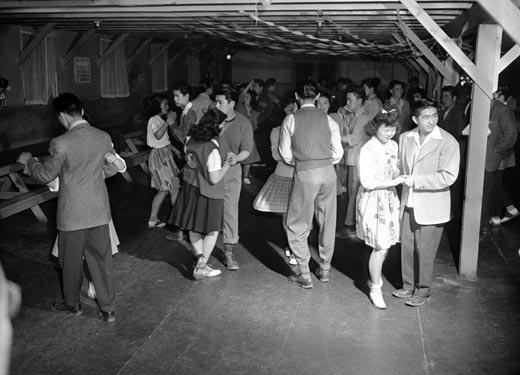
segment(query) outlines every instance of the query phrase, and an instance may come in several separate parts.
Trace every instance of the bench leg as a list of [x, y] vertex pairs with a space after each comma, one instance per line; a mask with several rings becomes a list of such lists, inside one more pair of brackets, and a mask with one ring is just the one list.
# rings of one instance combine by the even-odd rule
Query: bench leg
[[[21, 192], [27, 192], [29, 191], [27, 187], [20, 176], [19, 177], [18, 173], [12, 172], [14, 173], [9, 173], [9, 177], [10, 177], [13, 183], [18, 189]], [[42, 222], [47, 223], [48, 221], [44, 213], [40, 207], [38, 206], [40, 205], [36, 205], [30, 208], [33, 213], [37, 219], [38, 221]]]

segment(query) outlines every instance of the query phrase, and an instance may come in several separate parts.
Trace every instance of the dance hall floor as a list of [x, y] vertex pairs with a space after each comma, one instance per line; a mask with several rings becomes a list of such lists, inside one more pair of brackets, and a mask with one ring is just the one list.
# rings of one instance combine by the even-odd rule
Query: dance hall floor
[[[254, 212], [250, 205], [263, 180], [259, 177], [243, 189], [240, 214], [241, 240], [235, 253], [241, 269], [233, 272], [226, 271], [221, 259], [220, 240], [210, 264], [224, 271], [220, 277], [199, 281], [191, 279], [193, 259], [188, 241], [172, 242], [166, 240], [168, 229], [146, 229], [146, 223], [153, 191], [141, 183], [129, 184], [119, 175], [108, 180], [114, 222], [121, 241], [119, 254], [115, 255], [116, 303], [116, 322], [108, 325], [98, 317], [95, 302], [87, 298], [85, 282], [82, 291], [83, 315], [78, 317], [55, 313], [50, 309], [51, 301], [61, 298], [58, 274], [49, 253], [55, 237], [55, 201], [44, 204], [44, 210], [52, 218], [49, 224], [38, 223], [30, 211], [0, 221], [0, 258], [8, 278], [22, 286], [23, 306], [15, 319], [11, 366], [11, 375], [54, 374], [139, 375], [166, 374], [331, 375], [377, 375], [520, 374], [520, 217], [494, 230], [491, 237], [480, 244], [477, 282], [458, 280], [456, 249], [450, 248], [450, 242], [457, 245], [455, 224], [449, 225], [435, 264], [433, 298], [421, 308], [408, 307], [391, 295], [400, 275], [399, 247], [392, 248], [384, 268], [385, 282], [383, 289], [388, 308], [384, 311], [374, 308], [368, 298], [367, 275], [368, 248], [351, 240], [337, 240], [330, 283], [321, 283], [314, 277], [314, 289], [305, 290], [289, 283], [287, 277], [291, 271], [283, 254], [280, 218]], [[166, 220], [170, 209], [165, 203], [160, 218]], [[256, 171], [256, 175], [265, 178], [265, 172]]]

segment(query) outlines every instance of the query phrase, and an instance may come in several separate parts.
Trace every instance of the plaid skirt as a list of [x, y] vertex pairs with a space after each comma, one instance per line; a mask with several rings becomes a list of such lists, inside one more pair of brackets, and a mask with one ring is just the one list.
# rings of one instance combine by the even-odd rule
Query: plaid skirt
[[174, 160], [174, 156], [169, 145], [162, 148], [154, 148], [151, 150], [148, 162], [149, 168], [151, 172], [151, 186], [160, 191], [169, 191], [176, 188], [180, 188], [181, 184], [177, 166]]
[[283, 177], [273, 173], [269, 178], [260, 191], [254, 201], [253, 206], [256, 210], [265, 212], [280, 213], [284, 214], [287, 213], [288, 205], [293, 183], [293, 177]]

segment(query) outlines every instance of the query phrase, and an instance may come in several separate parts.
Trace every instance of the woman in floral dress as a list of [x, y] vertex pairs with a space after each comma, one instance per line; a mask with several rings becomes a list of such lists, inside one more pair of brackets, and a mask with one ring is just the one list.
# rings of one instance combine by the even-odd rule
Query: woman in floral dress
[[369, 261], [370, 285], [370, 299], [377, 308], [386, 308], [381, 289], [383, 284], [381, 273], [383, 263], [387, 255], [388, 249], [399, 241], [400, 230], [399, 225], [399, 201], [395, 186], [404, 182], [404, 176], [400, 176], [398, 161], [398, 144], [392, 140], [400, 120], [396, 108], [388, 112], [383, 110], [377, 114], [373, 121], [366, 126], [366, 131], [373, 136], [361, 149], [359, 160], [359, 169], [361, 185], [357, 197], [357, 236], [373, 249]]

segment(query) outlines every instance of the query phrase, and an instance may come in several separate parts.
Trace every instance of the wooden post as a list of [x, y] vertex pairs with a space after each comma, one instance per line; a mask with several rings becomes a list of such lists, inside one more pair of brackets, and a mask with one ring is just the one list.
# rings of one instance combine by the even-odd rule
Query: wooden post
[[[480, 219], [482, 206], [483, 192], [484, 171], [491, 101], [490, 96], [493, 92], [484, 92], [480, 86], [474, 84], [473, 88], [470, 123], [471, 124], [468, 149], [465, 195], [462, 223], [462, 233], [459, 263], [459, 275], [461, 279], [476, 280], [479, 242]], [[476, 65], [478, 70], [486, 73], [486, 78], [491, 82], [493, 91], [497, 89], [500, 64], [502, 29], [499, 25], [484, 24], [479, 26], [476, 53]]]

